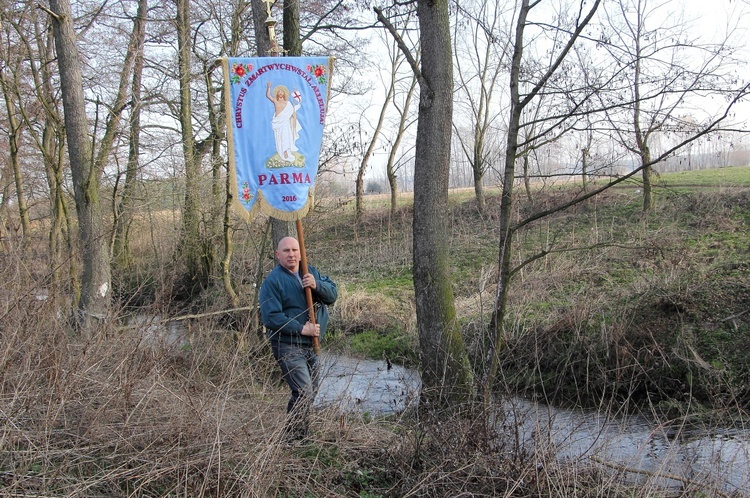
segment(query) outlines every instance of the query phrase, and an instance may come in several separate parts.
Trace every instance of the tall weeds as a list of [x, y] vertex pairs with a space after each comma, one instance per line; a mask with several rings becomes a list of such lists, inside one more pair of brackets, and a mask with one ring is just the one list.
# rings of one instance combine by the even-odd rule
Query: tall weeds
[[145, 322], [135, 327], [124, 327], [115, 321], [102, 323], [98, 329], [84, 335], [74, 332], [66, 318], [66, 310], [58, 296], [39, 295], [37, 285], [27, 279], [8, 279], [3, 289], [0, 365], [0, 416], [3, 422], [0, 437], [0, 487], [4, 496], [235, 496], [242, 494], [264, 496], [270, 475], [260, 471], [270, 465], [262, 456], [273, 450], [282, 412], [277, 380], [269, 374], [269, 363], [262, 350], [238, 351], [227, 347], [226, 334], [209, 321], [191, 324], [191, 343], [157, 340], [153, 334], [154, 323]]
[[[264, 341], [248, 341], [249, 347], [240, 349], [216, 315], [192, 319], [170, 336], [163, 321], [169, 318], [169, 275], [153, 275], [155, 302], [129, 323], [119, 319], [131, 310], [119, 310], [85, 336], [70, 327], [66, 291], [47, 288], [43, 257], [22, 254], [6, 239], [0, 259], [4, 279], [0, 299], [0, 496], [173, 497], [486, 496], [531, 497], [722, 496], [723, 488], [708, 475], [694, 476], [666, 489], [658, 472], [637, 474], [604, 461], [559, 459], [560, 442], [551, 436], [552, 412], [531, 425], [535, 446], [527, 446], [525, 430], [511, 418], [511, 407], [459, 406], [451, 419], [424, 408], [386, 419], [327, 408], [314, 411], [312, 439], [298, 448], [281, 443], [287, 393]], [[661, 214], [673, 224], [623, 218], [610, 204], [537, 226], [519, 239], [518, 251], [538, 250], [541, 240], [577, 245], [612, 243], [576, 252], [559, 252], [530, 264], [516, 275], [505, 336], [506, 351], [497, 393], [520, 390], [545, 402], [591, 403], [611, 417], [645, 399], [634, 412], [659, 418], [666, 432], [684, 434], [689, 427], [684, 409], [658, 396], [666, 384], [699, 379], [685, 385], [686, 400], [712, 400], [728, 413], [746, 411], [747, 370], [734, 370], [735, 379], [722, 375], [743, 353], [740, 331], [746, 330], [747, 249], [742, 248], [748, 216], [735, 214], [744, 197], [737, 194], [733, 199], [680, 197]], [[405, 334], [414, 332], [413, 308], [408, 278], [411, 244], [406, 207], [393, 219], [369, 213], [357, 233], [335, 213], [308, 232], [311, 263], [334, 276], [342, 288], [342, 300], [333, 311], [336, 331], [345, 336], [365, 330], [400, 327]], [[492, 214], [485, 221], [469, 216], [470, 207], [457, 205], [453, 217], [457, 308], [470, 346], [478, 343], [491, 309], [495, 278]], [[722, 329], [735, 349], [708, 357], [722, 342], [705, 331]], [[661, 340], [664, 329], [680, 332], [672, 343]], [[234, 261], [235, 268], [257, 268], [257, 261]]]

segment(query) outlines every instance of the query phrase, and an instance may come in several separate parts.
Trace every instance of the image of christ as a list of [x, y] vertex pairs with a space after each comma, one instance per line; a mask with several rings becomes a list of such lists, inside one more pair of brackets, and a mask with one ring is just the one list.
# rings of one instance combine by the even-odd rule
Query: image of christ
[[294, 99], [297, 103], [292, 103], [289, 98], [290, 96], [289, 91], [285, 86], [281, 85], [274, 87], [272, 92], [272, 84], [269, 80], [267, 84], [266, 96], [274, 105], [274, 114], [271, 122], [275, 140], [277, 154], [283, 161], [290, 162], [295, 162], [295, 153], [298, 150], [295, 143], [298, 138], [301, 130], [301, 126], [297, 118], [297, 112], [301, 106], [301, 97], [296, 90], [294, 94]]

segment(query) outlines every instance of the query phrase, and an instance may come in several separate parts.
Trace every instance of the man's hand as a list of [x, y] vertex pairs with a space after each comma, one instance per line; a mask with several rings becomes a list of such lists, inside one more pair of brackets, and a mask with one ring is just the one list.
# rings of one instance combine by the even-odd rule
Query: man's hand
[[320, 334], [320, 324], [314, 324], [308, 321], [303, 327], [301, 334], [305, 336], [318, 337]]
[[306, 273], [302, 278], [302, 283], [303, 287], [308, 287], [312, 289], [310, 290], [316, 290], [317, 286], [316, 280], [314, 276], [310, 273]]

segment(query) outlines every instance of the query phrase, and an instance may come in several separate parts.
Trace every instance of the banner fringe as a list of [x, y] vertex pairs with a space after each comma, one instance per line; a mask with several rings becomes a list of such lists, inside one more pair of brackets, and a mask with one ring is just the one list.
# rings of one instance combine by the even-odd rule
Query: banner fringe
[[233, 198], [232, 206], [237, 214], [247, 223], [260, 212], [274, 218], [289, 222], [303, 219], [312, 209], [314, 205], [314, 189], [310, 187], [306, 203], [299, 209], [292, 212], [280, 210], [275, 208], [265, 199], [262, 191], [257, 191], [258, 197], [250, 210], [247, 209], [237, 197]]

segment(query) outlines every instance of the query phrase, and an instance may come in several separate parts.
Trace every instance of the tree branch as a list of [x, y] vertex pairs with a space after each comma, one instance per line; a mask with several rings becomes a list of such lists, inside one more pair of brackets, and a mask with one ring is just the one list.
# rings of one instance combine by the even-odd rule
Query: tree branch
[[545, 257], [550, 254], [572, 252], [577, 252], [587, 250], [592, 250], [607, 247], [613, 247], [630, 250], [656, 249], [664, 258], [664, 251], [659, 247], [621, 244], [608, 242], [603, 242], [584, 246], [565, 247], [558, 249], [543, 249], [539, 252], [530, 256], [515, 267], [510, 270], [510, 277], [514, 276], [516, 273], [529, 264], [535, 261]]
[[404, 55], [417, 78], [422, 88], [428, 89], [429, 87], [426, 80], [419, 69], [418, 63], [411, 53], [401, 37], [393, 26], [384, 15], [381, 9], [377, 7], [373, 7], [378, 19], [391, 34], [394, 38], [399, 48]]
[[566, 209], [582, 202], [632, 177], [644, 169], [664, 160], [673, 153], [686, 145], [711, 132], [727, 117], [732, 106], [741, 100], [747, 93], [750, 89], [750, 84], [747, 84], [740, 93], [736, 96], [725, 110], [724, 114], [701, 131], [666, 150], [646, 164], [640, 166], [629, 173], [616, 179], [597, 189], [591, 191], [566, 203], [556, 207], [536, 213], [519, 222], [510, 229], [515, 232], [522, 227], [536, 220], [543, 218], [552, 213]]
[[43, 5], [38, 3], [37, 8], [38, 8], [46, 13], [57, 21], [60, 22], [62, 18], [61, 16], [54, 12], [49, 9]]

